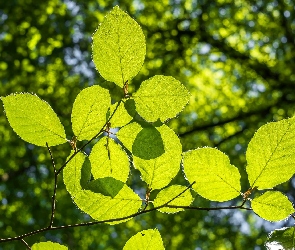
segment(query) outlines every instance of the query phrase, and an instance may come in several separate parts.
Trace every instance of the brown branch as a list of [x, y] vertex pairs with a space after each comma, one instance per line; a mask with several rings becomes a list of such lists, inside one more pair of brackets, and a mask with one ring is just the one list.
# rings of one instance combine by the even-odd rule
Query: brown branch
[[26, 247], [26, 248], [31, 250], [31, 248], [24, 239], [20, 239], [20, 240]]

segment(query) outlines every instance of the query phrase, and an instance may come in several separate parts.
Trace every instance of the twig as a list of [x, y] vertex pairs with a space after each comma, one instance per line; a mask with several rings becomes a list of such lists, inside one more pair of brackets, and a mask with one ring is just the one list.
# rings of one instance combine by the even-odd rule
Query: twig
[[26, 248], [31, 250], [31, 248], [24, 239], [20, 239], [20, 240], [26, 247]]
[[55, 210], [56, 204], [56, 200], [57, 184], [57, 176], [58, 178], [56, 167], [52, 153], [49, 146], [47, 142], [46, 141], [46, 145], [50, 155], [52, 162], [52, 164], [54, 172], [54, 190], [52, 198], [52, 204], [51, 215], [50, 222], [48, 228], [51, 228], [53, 224]]

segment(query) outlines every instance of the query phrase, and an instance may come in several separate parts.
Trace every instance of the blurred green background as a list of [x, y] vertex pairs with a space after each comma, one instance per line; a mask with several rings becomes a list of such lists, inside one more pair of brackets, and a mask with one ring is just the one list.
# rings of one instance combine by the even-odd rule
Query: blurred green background
[[[167, 123], [180, 137], [184, 151], [204, 146], [216, 147], [230, 156], [231, 161], [239, 170], [242, 176], [242, 191], [246, 191], [249, 186], [245, 170], [245, 152], [249, 141], [257, 129], [265, 123], [293, 116], [295, 108], [295, 3], [290, 0], [239, 0], [235, 1], [225, 0], [210, 1], [158, 0], [109, 1], [97, 0], [46, 0], [42, 1], [26, 0], [0, 1], [0, 97], [16, 92], [33, 92], [50, 104], [61, 119], [69, 139], [73, 136], [70, 121], [71, 108], [75, 98], [81, 89], [92, 84], [98, 84], [108, 89], [118, 100], [122, 94], [122, 90], [111, 83], [105, 81], [95, 69], [91, 59], [91, 36], [108, 11], [116, 5], [130, 14], [141, 26], [146, 36], [147, 46], [146, 60], [140, 73], [134, 78], [130, 87], [131, 92], [135, 91], [142, 81], [157, 74], [170, 75], [181, 81], [189, 90], [192, 95], [189, 104], [177, 118]], [[126, 241], [141, 229], [158, 228], [162, 236], [166, 249], [256, 249], [265, 249], [264, 243], [270, 230], [292, 224], [289, 220], [272, 224], [262, 220], [251, 211], [187, 211], [172, 215], [153, 212], [115, 226], [100, 225], [53, 231], [26, 238], [28, 244], [48, 240], [59, 242], [73, 249], [122, 249]], [[1, 104], [0, 111], [0, 238], [12, 237], [44, 227], [49, 223], [54, 180], [50, 157], [46, 148], [36, 147], [21, 140], [10, 127]], [[81, 212], [73, 203], [63, 184], [60, 176], [58, 186], [55, 226], [90, 221], [89, 216]], [[69, 145], [62, 145], [52, 149], [57, 166], [61, 166], [71, 149]], [[138, 173], [132, 169], [129, 184], [143, 195], [145, 186], [138, 178]], [[277, 188], [287, 194], [290, 200], [295, 201], [295, 182], [291, 180]], [[24, 245], [19, 242], [0, 243], [0, 249], [25, 249]], [[217, 206], [199, 196], [193, 204], [199, 206]], [[187, 184], [180, 170], [173, 183]], [[225, 205], [241, 203], [240, 197]]]

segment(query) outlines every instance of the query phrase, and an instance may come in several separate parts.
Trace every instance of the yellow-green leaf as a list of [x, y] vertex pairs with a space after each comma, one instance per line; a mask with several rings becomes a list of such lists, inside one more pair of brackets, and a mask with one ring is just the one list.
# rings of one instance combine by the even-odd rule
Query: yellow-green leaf
[[[168, 205], [181, 206], [188, 206], [192, 203], [193, 199], [190, 190], [185, 190], [188, 188], [187, 187], [179, 185], [172, 185], [160, 191], [157, 195], [153, 203], [155, 208], [156, 207], [166, 204], [166, 203], [174, 198], [176, 198], [174, 200], [168, 203]], [[180, 211], [181, 211], [185, 210], [181, 208], [170, 208], [165, 207], [158, 209], [160, 212], [169, 213], [176, 213]], [[178, 194], [183, 193], [180, 195]]]
[[126, 243], [123, 249], [124, 250], [163, 250], [165, 249], [163, 243], [161, 236], [158, 230], [156, 229], [147, 229], [149, 230], [144, 230], [131, 237]]
[[136, 109], [140, 116], [149, 122], [153, 122], [159, 119], [162, 121], [175, 117], [179, 112], [181, 112], [185, 105], [188, 103], [190, 94], [186, 88], [179, 81], [174, 78], [170, 76], [157, 75], [143, 82], [137, 92], [132, 95], [136, 104]]
[[94, 136], [102, 129], [106, 122], [106, 116], [109, 108], [111, 104], [110, 96], [108, 90], [104, 89], [97, 85], [96, 85], [83, 89], [77, 96], [73, 105], [72, 116], [71, 115], [72, 123], [72, 129], [78, 140], [90, 140]]
[[67, 142], [64, 128], [56, 114], [48, 103], [42, 100], [35, 95], [28, 93], [22, 93], [20, 94], [12, 94], [6, 97], [0, 97], [4, 104], [4, 109], [9, 122], [14, 131], [25, 141], [39, 146], [46, 146], [46, 142], [51, 146], [53, 146]]
[[[66, 166], [63, 171], [63, 176], [64, 182], [68, 191], [71, 195], [74, 202], [81, 210], [90, 215], [93, 219], [101, 221], [102, 220], [110, 220], [124, 217], [129, 216], [137, 212], [142, 205], [142, 201], [138, 195], [131, 190], [126, 184], [118, 191], [114, 197], [111, 197], [113, 194], [105, 195], [101, 193], [96, 193], [89, 190], [82, 189], [81, 184], [81, 171], [86, 157], [83, 153], [78, 153]], [[113, 224], [121, 223], [127, 220], [119, 220], [121, 221], [107, 222]], [[86, 183], [83, 181], [84, 185]]]
[[292, 204], [285, 195], [278, 191], [268, 191], [263, 194], [259, 196], [251, 201], [251, 206], [254, 212], [262, 218], [266, 220], [273, 221], [279, 221], [285, 219], [291, 214], [295, 212], [295, 211]]
[[110, 109], [110, 113], [111, 115], [114, 111], [116, 112], [114, 114], [110, 121], [111, 125], [112, 128], [121, 127], [129, 123], [132, 119], [132, 118], [127, 111], [125, 107], [125, 103], [122, 101], [119, 105], [119, 106], [116, 111], [115, 111], [116, 106], [117, 108], [118, 103], [113, 104]]
[[123, 87], [127, 80], [130, 80], [138, 74], [143, 64], [145, 56], [146, 50], [145, 38], [142, 30], [135, 20], [117, 6], [106, 15], [106, 16], [96, 31], [93, 36], [93, 44], [92, 48], [93, 52], [93, 60], [97, 69], [103, 78], [109, 81], [116, 83], [118, 86]]
[[48, 241], [46, 242], [35, 243], [31, 248], [33, 250], [67, 250], [68, 248], [68, 247], [58, 244], [60, 243], [56, 243]]
[[251, 186], [256, 186], [261, 189], [271, 188], [290, 179], [295, 172], [295, 129], [295, 117], [283, 120], [276, 122], [269, 123], [259, 128], [250, 142], [246, 153], [247, 163], [246, 172], [247, 170], [249, 181]]
[[232, 199], [240, 195], [240, 175], [239, 171], [235, 166], [231, 165], [228, 156], [218, 150], [214, 148], [200, 148], [195, 150], [189, 151], [183, 154], [183, 165], [185, 174], [187, 178], [191, 184], [194, 180], [196, 183], [191, 187], [203, 197], [213, 201], [227, 201]]
[[128, 177], [130, 168], [129, 169], [130, 162], [129, 164], [129, 159], [127, 155], [124, 151], [119, 144], [117, 144], [112, 138], [103, 137], [99, 141], [92, 149], [91, 153], [89, 157], [91, 164], [91, 171], [95, 179], [107, 177], [112, 177], [125, 183]]
[[[151, 154], [148, 149], [149, 145], [150, 144], [144, 145], [144, 139], [141, 147], [140, 144], [136, 139], [138, 134], [143, 130], [143, 127], [137, 123], [134, 122], [122, 128], [117, 134], [118, 137], [125, 147], [134, 154], [134, 153], [135, 147], [138, 152], [141, 148], [145, 148], [146, 156], [142, 155], [139, 157], [133, 154], [133, 161], [134, 165], [141, 173], [141, 178], [148, 184], [149, 188], [156, 189], [160, 189], [168, 185], [172, 179], [176, 176], [180, 168], [182, 148], [180, 141], [176, 134], [168, 126], [164, 125], [155, 128], [159, 133], [161, 137], [163, 145], [163, 149], [160, 144], [156, 146], [159, 156], [152, 158], [151, 155], [156, 156], [157, 152], [156, 151]], [[155, 150], [155, 148], [151, 149], [149, 150]], [[138, 145], [134, 147], [134, 144]]]

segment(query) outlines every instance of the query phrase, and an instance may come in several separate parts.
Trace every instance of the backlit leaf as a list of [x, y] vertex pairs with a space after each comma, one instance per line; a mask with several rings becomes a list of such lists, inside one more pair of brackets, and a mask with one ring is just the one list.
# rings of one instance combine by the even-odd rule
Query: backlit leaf
[[[124, 184], [117, 194], [113, 197], [111, 197], [117, 189], [113, 189], [113, 191], [109, 189], [104, 189], [104, 192], [110, 192], [108, 196], [101, 193], [96, 193], [90, 190], [82, 189], [81, 184], [81, 170], [86, 157], [83, 153], [78, 153], [67, 165], [63, 170], [63, 174], [64, 182], [68, 191], [71, 195], [74, 202], [81, 210], [90, 215], [93, 219], [101, 221], [102, 220], [110, 220], [124, 217], [129, 216], [137, 212], [142, 205], [142, 201], [138, 195], [131, 190], [128, 186]], [[107, 223], [113, 224], [120, 223], [126, 221], [127, 219]], [[102, 186], [99, 188], [103, 188]]]
[[261, 217], [266, 220], [273, 221], [279, 221], [285, 219], [291, 214], [295, 212], [295, 211], [292, 204], [285, 195], [278, 191], [268, 191], [256, 198], [255, 198], [251, 201], [251, 205], [254, 212]]
[[23, 93], [19, 94], [12, 94], [6, 97], [1, 97], [2, 102], [3, 100], [5, 112], [9, 122], [14, 131], [25, 141], [39, 146], [46, 146], [46, 142], [51, 146], [53, 146], [67, 142], [64, 128], [59, 119], [48, 103], [42, 100], [35, 95], [28, 93]]
[[[188, 206], [192, 203], [193, 199], [192, 194], [191, 196], [190, 190], [187, 190], [187, 187], [178, 185], [172, 185], [160, 191], [157, 195], [154, 201], [154, 207], [157, 207], [162, 205], [173, 199], [174, 197], [178, 197], [172, 201], [168, 203], [168, 205], [183, 206]], [[181, 211], [185, 210], [181, 208], [172, 208], [162, 207], [164, 208], [157, 209], [161, 212], [170, 213], [176, 213], [180, 211]], [[182, 193], [184, 190], [186, 190], [184, 193]], [[179, 195], [181, 193], [183, 194]]]
[[185, 174], [187, 178], [191, 184], [194, 180], [196, 183], [191, 187], [203, 197], [213, 201], [227, 201], [232, 199], [240, 195], [240, 174], [237, 168], [230, 164], [230, 161], [227, 155], [218, 150], [214, 148], [201, 148], [184, 153], [183, 160], [183, 165]]
[[[143, 159], [137, 156], [133, 155], [133, 161], [134, 165], [141, 173], [141, 178], [148, 184], [149, 188], [156, 189], [160, 189], [168, 185], [178, 172], [180, 168], [181, 155], [182, 151], [182, 147], [178, 137], [168, 126], [164, 125], [154, 128], [159, 132], [163, 142], [164, 148], [164, 153], [157, 157], [153, 159], [148, 159], [150, 156], [147, 149], [146, 152], [146, 159]], [[117, 134], [119, 140], [123, 143], [125, 147], [133, 153], [134, 149], [134, 144], [136, 141], [137, 135], [143, 130], [142, 126], [134, 122], [122, 128]], [[162, 147], [158, 145], [159, 152], [162, 152]], [[149, 144], [142, 146], [148, 148]], [[152, 154], [155, 155], [156, 151]], [[140, 147], [137, 148], [140, 150]]]
[[[132, 118], [129, 114], [125, 107], [125, 103], [123, 102], [121, 102], [118, 107], [110, 121], [111, 125], [112, 128], [121, 127], [129, 123], [132, 119]], [[110, 109], [110, 114], [112, 114], [117, 106], [119, 104], [117, 103], [116, 103], [112, 105]]]
[[158, 230], [156, 229], [147, 229], [149, 230], [144, 230], [131, 237], [126, 243], [123, 249], [124, 250], [143, 250], [141, 249], [150, 250], [165, 250], [161, 236]]
[[290, 179], [295, 172], [295, 146], [294, 148], [295, 141], [295, 117], [283, 120], [276, 122], [269, 123], [261, 127], [255, 134], [250, 142], [246, 153], [247, 163], [246, 172], [247, 170], [249, 181], [251, 186], [256, 186], [261, 189], [271, 188]]
[[271, 233], [268, 238], [265, 245], [270, 249], [274, 248], [274, 249], [293, 250], [295, 249], [295, 227], [285, 227], [287, 228], [278, 229], [272, 232]]
[[48, 241], [46, 242], [35, 243], [31, 248], [33, 250], [67, 250], [68, 248], [68, 247], [58, 244], [60, 243], [56, 243]]
[[108, 90], [104, 89], [97, 85], [96, 85], [83, 89], [77, 96], [73, 105], [72, 116], [71, 115], [72, 123], [72, 129], [78, 140], [89, 140], [99, 132], [102, 128], [106, 122], [106, 115], [109, 108], [111, 104], [110, 96]]
[[93, 44], [92, 48], [93, 52], [93, 60], [97, 69], [103, 78], [116, 84], [122, 88], [126, 81], [131, 79], [138, 74], [143, 64], [145, 56], [146, 50], [145, 37], [140, 27], [135, 20], [117, 6], [106, 15], [106, 16], [96, 31], [93, 36]]
[[146, 121], [153, 122], [159, 119], [162, 121], [175, 117], [182, 110], [189, 100], [189, 93], [187, 89], [179, 81], [174, 78], [170, 76], [157, 75], [143, 82], [137, 92], [132, 95], [136, 104], [136, 110]]
[[91, 153], [89, 157], [91, 164], [91, 171], [95, 179], [106, 177], [112, 177], [123, 182], [126, 182], [130, 170], [129, 165], [130, 165], [128, 156], [124, 151], [119, 144], [117, 144], [112, 138], [102, 137], [96, 145], [92, 149]]

